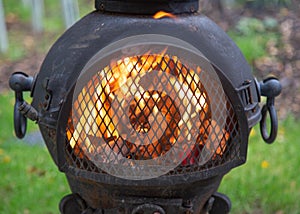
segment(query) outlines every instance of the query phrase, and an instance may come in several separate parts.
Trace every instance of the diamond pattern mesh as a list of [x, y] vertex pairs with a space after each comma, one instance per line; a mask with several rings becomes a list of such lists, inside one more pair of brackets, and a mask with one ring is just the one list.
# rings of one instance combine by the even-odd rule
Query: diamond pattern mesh
[[147, 54], [140, 56], [128, 57], [111, 63], [107, 66], [93, 75], [81, 88], [73, 103], [73, 106], [66, 129], [66, 154], [68, 162], [73, 167], [92, 172], [107, 173], [131, 173], [135, 176], [139, 175], [137, 171], [149, 170], [153, 172], [164, 168], [168, 169], [165, 174], [181, 174], [209, 169], [239, 158], [240, 154], [239, 129], [233, 108], [227, 97], [221, 98], [224, 92], [221, 84], [209, 75], [199, 66], [189, 66], [185, 64], [175, 56], [170, 56], [166, 54]]

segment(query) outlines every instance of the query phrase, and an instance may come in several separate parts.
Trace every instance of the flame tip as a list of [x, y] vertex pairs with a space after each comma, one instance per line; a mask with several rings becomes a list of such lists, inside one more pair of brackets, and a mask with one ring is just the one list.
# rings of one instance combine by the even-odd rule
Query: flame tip
[[174, 14], [163, 11], [159, 11], [153, 15], [154, 20], [155, 19], [159, 19], [164, 18], [166, 17], [175, 19], [176, 17]]

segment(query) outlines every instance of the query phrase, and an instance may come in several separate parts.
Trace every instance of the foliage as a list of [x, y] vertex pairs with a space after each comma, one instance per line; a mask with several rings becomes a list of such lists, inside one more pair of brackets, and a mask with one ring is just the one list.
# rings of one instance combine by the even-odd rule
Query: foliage
[[273, 9], [281, 7], [287, 7], [291, 5], [292, 4], [292, 0], [237, 0], [238, 3], [242, 5], [244, 5], [248, 8], [253, 9]]
[[242, 17], [236, 25], [235, 29], [228, 32], [230, 36], [236, 43], [243, 53], [248, 62], [251, 63], [255, 60], [263, 56], [267, 55], [266, 49], [266, 45], [269, 40], [277, 41], [279, 36], [274, 30], [278, 27], [277, 21], [271, 18], [266, 18], [262, 20], [256, 18], [246, 17]]
[[22, 22], [26, 22], [30, 20], [30, 8], [26, 7], [16, 6], [16, 4], [22, 4], [20, 0], [19, 2], [8, 0], [3, 0], [4, 11], [6, 15], [6, 18], [9, 23], [12, 21], [17, 20], [15, 19], [22, 21]]
[[[54, 1], [52, 0], [44, 0], [44, 13], [43, 22], [44, 32], [37, 34], [33, 32], [31, 24], [31, 10], [30, 5], [24, 6], [20, 0], [19, 2], [8, 0], [3, 0], [3, 4], [4, 8], [6, 23], [8, 31], [9, 48], [7, 54], [0, 54], [0, 64], [2, 60], [17, 61], [25, 57], [33, 52], [37, 52], [39, 54], [45, 53], [49, 47], [65, 30], [61, 5], [59, 0]], [[92, 0], [79, 0], [80, 15], [82, 16], [93, 10], [93, 5], [94, 5]]]
[[250, 35], [264, 32], [265, 31], [265, 27], [262, 21], [258, 19], [249, 17], [243, 17], [243, 19], [242, 17], [238, 23], [237, 22], [236, 29], [240, 34], [245, 35]]

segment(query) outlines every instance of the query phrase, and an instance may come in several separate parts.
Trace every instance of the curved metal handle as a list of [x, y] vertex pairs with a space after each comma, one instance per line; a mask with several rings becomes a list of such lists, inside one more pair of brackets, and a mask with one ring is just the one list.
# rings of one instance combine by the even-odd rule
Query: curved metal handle
[[15, 91], [15, 95], [14, 116], [14, 127], [16, 136], [21, 139], [25, 136], [27, 127], [27, 122], [26, 113], [25, 115], [23, 111], [25, 105], [27, 108], [26, 107], [27, 112], [24, 112], [28, 113], [27, 109], [31, 110], [31, 109], [26, 106], [26, 104], [26, 103], [23, 98], [23, 91], [30, 91], [32, 87], [33, 83], [33, 78], [22, 72], [16, 72], [11, 75], [9, 82], [10, 88], [14, 90]]
[[16, 136], [21, 139], [25, 136], [27, 127], [27, 118], [20, 112], [19, 107], [22, 103], [21, 101], [16, 99], [16, 102], [14, 106], [14, 128]]
[[[260, 122], [260, 129], [262, 137], [266, 143], [270, 144], [274, 142], [277, 136], [278, 128], [278, 123], [276, 110], [274, 106], [275, 105], [266, 105], [268, 104], [264, 105], [261, 112], [262, 114], [262, 118]], [[270, 120], [270, 133], [268, 133], [267, 124], [267, 114], [269, 114]]]
[[[259, 86], [261, 95], [267, 97], [267, 102], [263, 107], [261, 111], [262, 118], [260, 122], [260, 130], [262, 137], [266, 143], [270, 144], [274, 142], [277, 136], [278, 128], [278, 122], [277, 115], [275, 107], [275, 97], [278, 96], [281, 92], [281, 85], [279, 81], [275, 78], [274, 77], [270, 77], [261, 82]], [[267, 117], [269, 113], [270, 121], [270, 134], [267, 127]]]

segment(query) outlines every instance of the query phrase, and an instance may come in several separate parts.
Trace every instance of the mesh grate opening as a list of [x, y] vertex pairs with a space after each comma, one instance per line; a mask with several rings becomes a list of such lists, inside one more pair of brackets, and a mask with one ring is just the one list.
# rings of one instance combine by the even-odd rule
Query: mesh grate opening
[[194, 66], [181, 60], [177, 57], [166, 54], [149, 54], [138, 56], [128, 57], [112, 62], [107, 66], [95, 73], [80, 89], [76, 95], [66, 129], [66, 156], [70, 166], [91, 172], [115, 174], [123, 173], [127, 175], [131, 173], [133, 177], [141, 175], [137, 172], [148, 170], [150, 174], [165, 168], [164, 174], [170, 175], [183, 174], [210, 169], [240, 158], [240, 137], [238, 123], [232, 106], [226, 95], [222, 98], [224, 93], [222, 85], [199, 66]]

